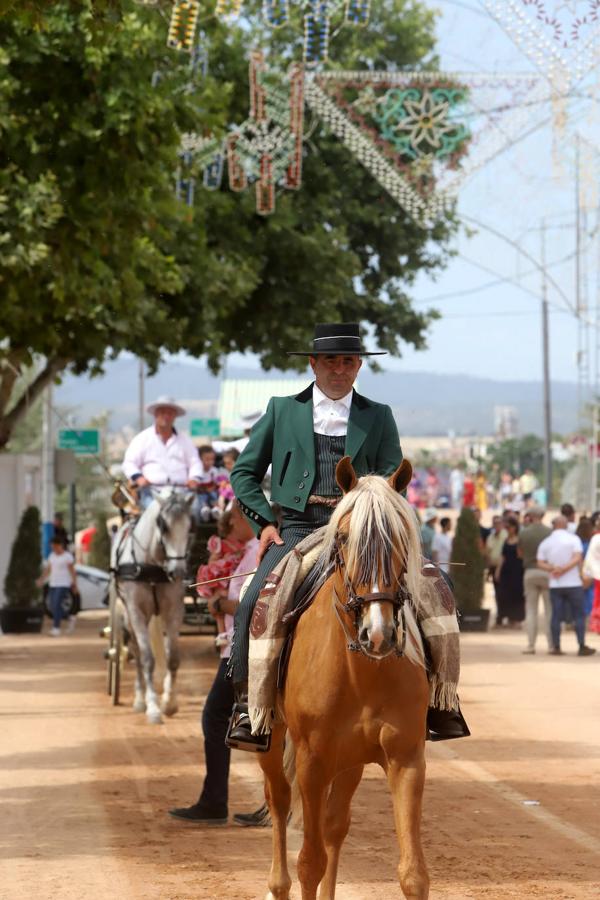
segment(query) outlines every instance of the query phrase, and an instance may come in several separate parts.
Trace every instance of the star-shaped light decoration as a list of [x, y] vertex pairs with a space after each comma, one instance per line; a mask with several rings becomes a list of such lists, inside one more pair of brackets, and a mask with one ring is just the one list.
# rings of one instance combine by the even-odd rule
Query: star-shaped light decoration
[[267, 71], [262, 53], [254, 52], [250, 61], [250, 117], [226, 139], [230, 188], [235, 191], [244, 191], [250, 182], [256, 184], [256, 206], [258, 214], [267, 215], [275, 210], [275, 190], [277, 183], [287, 189], [298, 189], [301, 183], [304, 95], [304, 73], [301, 65], [293, 64], [283, 78]]

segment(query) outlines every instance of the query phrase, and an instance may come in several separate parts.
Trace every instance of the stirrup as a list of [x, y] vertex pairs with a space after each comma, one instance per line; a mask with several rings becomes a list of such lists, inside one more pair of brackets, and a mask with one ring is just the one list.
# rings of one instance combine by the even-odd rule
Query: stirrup
[[[231, 749], [236, 749], [249, 752], [264, 753], [270, 751], [271, 741], [271, 733], [256, 735], [251, 732], [250, 727], [250, 721], [248, 711], [248, 704], [245, 702], [236, 702], [233, 707], [232, 713], [229, 720], [225, 741], [225, 745]], [[248, 728], [242, 727], [241, 717], [247, 718]], [[238, 734], [234, 733], [238, 730]]]

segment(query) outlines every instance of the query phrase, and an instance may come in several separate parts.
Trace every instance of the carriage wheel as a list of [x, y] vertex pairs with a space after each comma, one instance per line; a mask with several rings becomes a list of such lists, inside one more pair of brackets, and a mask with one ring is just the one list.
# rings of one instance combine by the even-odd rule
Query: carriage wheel
[[111, 681], [111, 696], [113, 705], [119, 705], [121, 674], [121, 668], [123, 660], [123, 630], [120, 612], [118, 608], [118, 599], [113, 606], [113, 614], [111, 618], [111, 644], [109, 652], [109, 664], [112, 670]]

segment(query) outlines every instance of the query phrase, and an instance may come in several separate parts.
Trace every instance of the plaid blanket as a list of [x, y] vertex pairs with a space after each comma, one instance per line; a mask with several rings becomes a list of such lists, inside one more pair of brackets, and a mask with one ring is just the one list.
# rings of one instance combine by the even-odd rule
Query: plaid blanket
[[[250, 632], [249, 671], [249, 712], [254, 734], [267, 733], [278, 719], [277, 706], [277, 683], [279, 658], [291, 625], [283, 620], [285, 616], [294, 609], [297, 591], [312, 570], [319, 557], [324, 529], [319, 529], [300, 542], [278, 565], [268, 577], [260, 594], [253, 615]], [[430, 680], [430, 705], [443, 709], [453, 709], [457, 704], [457, 691], [460, 667], [459, 633], [454, 598], [439, 569], [432, 564], [425, 564], [421, 572], [420, 601], [414, 610], [424, 642]], [[324, 582], [325, 576], [312, 586], [317, 591]]]

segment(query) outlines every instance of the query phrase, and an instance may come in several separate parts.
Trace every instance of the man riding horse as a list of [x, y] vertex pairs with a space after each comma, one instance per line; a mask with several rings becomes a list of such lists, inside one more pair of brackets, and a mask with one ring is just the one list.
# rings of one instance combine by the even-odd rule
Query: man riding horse
[[[337, 464], [343, 456], [349, 456], [358, 476], [374, 473], [386, 476], [395, 471], [403, 459], [397, 429], [390, 407], [363, 397], [352, 388], [365, 356], [383, 354], [366, 352], [361, 343], [358, 324], [353, 323], [316, 325], [312, 350], [289, 355], [308, 356], [316, 381], [295, 397], [271, 398], [265, 415], [253, 428], [249, 442], [232, 471], [231, 482], [240, 506], [260, 540], [259, 567], [236, 613], [231, 669], [237, 700], [229, 739], [240, 749], [256, 749], [267, 744], [267, 736], [253, 734], [247, 709], [248, 655], [250, 622], [260, 592], [268, 576], [289, 551], [315, 530], [327, 524], [341, 495], [335, 476]], [[467, 736], [469, 731], [459, 709], [448, 710], [429, 708], [428, 725], [432, 737], [439, 740]], [[283, 506], [282, 528], [277, 526], [261, 485], [269, 464], [272, 468], [272, 500]]]
[[[185, 414], [185, 410], [172, 397], [161, 396], [147, 407], [147, 412], [154, 417], [154, 423], [136, 435], [129, 444], [122, 465], [123, 472], [130, 482], [137, 488], [139, 504], [143, 510], [152, 502], [153, 496], [152, 487], [171, 485], [197, 491], [202, 478], [203, 471], [196, 447], [188, 436], [177, 431], [174, 426], [175, 419]], [[197, 502], [192, 511], [194, 518], [198, 518]]]

